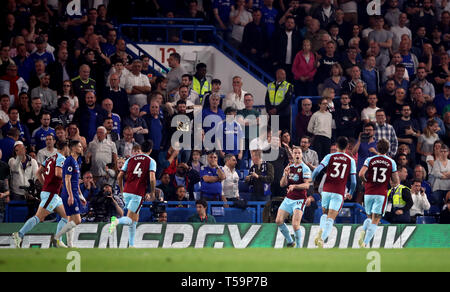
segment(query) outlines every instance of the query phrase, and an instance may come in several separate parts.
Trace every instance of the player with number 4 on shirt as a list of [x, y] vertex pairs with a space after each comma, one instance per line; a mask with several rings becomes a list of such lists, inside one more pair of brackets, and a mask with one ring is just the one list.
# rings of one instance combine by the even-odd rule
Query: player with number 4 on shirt
[[376, 231], [378, 223], [386, 211], [388, 198], [387, 197], [390, 182], [395, 187], [399, 185], [400, 181], [397, 171], [397, 163], [386, 155], [390, 148], [389, 141], [383, 138], [377, 142], [377, 150], [380, 155], [367, 158], [359, 173], [359, 176], [365, 186], [364, 205], [366, 213], [368, 217], [363, 224], [363, 232], [362, 230], [358, 243], [361, 248], [368, 246]]
[[[112, 217], [109, 232], [113, 233], [117, 225], [125, 225], [129, 226], [129, 247], [134, 247], [134, 243], [137, 223], [139, 219], [139, 213], [145, 197], [148, 184], [150, 183], [150, 195], [154, 195], [155, 191], [156, 179], [155, 175], [156, 169], [156, 163], [150, 156], [153, 146], [153, 141], [147, 140], [141, 146], [141, 152], [129, 158], [126, 161], [117, 178], [120, 191], [123, 195], [126, 207], [128, 211], [127, 215], [120, 218]], [[125, 186], [123, 185], [124, 175], [126, 179]]]
[[[337, 145], [338, 151], [334, 153], [328, 154], [314, 171], [312, 175], [312, 180], [314, 181], [318, 174], [326, 167], [326, 178], [323, 187], [323, 191], [321, 195], [322, 201], [323, 214], [320, 219], [320, 228], [315, 240], [315, 245], [321, 248], [331, 232], [335, 220], [342, 208], [345, 199], [351, 199], [354, 193], [356, 186], [356, 164], [353, 158], [345, 153], [348, 146], [348, 139], [345, 137], [339, 137], [337, 140]], [[350, 191], [346, 194], [346, 186], [349, 176], [351, 180]]]

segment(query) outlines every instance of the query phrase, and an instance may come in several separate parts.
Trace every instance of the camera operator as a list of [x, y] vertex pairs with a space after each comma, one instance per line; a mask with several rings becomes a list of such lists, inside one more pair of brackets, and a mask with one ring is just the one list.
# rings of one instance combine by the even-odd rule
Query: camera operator
[[39, 204], [39, 200], [38, 196], [32, 196], [37, 193], [30, 189], [26, 189], [30, 186], [30, 181], [33, 182], [37, 179], [35, 175], [38, 169], [38, 165], [35, 159], [34, 159], [26, 153], [26, 149], [23, 142], [17, 140], [14, 145], [14, 157], [10, 158], [8, 162], [11, 172], [10, 186], [11, 196], [11, 200], [26, 200], [28, 206], [29, 212], [27, 219], [34, 215]]
[[112, 186], [107, 184], [106, 183], [103, 187], [101, 192], [90, 201], [90, 206], [93, 210], [92, 211], [95, 218], [94, 222], [110, 222], [110, 219], [112, 216], [121, 217], [123, 216], [123, 211], [112, 194]]

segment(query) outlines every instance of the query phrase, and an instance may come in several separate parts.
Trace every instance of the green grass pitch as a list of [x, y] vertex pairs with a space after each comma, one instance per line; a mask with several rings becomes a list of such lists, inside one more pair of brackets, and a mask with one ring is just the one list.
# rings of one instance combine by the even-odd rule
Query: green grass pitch
[[0, 249], [0, 272], [25, 271], [48, 271], [65, 272], [73, 257], [68, 259], [68, 252], [77, 251], [80, 256], [80, 271], [85, 272], [151, 271], [156, 272], [289, 272], [312, 271], [343, 272], [347, 271], [364, 272], [377, 259], [371, 256], [370, 252], [375, 251], [379, 253], [379, 267], [382, 272], [412, 271], [441, 272], [450, 271], [450, 253], [448, 249], [432, 248], [386, 249], [277, 249], [263, 248], [233, 249], [229, 248], [221, 249], [207, 248], [197, 249], [193, 248], [179, 249], [60, 249], [54, 248], [48, 249], [30, 248], [32, 249]]

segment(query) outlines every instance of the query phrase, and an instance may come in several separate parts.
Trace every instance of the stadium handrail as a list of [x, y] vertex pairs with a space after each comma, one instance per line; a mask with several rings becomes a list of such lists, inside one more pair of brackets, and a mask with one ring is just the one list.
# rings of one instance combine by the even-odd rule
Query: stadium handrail
[[[207, 43], [196, 43], [193, 45], [211, 45], [220, 51], [258, 80], [265, 85], [274, 80], [272, 76], [267, 73], [241, 53], [221, 38], [217, 33], [218, 29], [214, 26], [210, 25], [196, 25], [178, 24], [175, 22], [183, 22], [185, 18], [138, 18], [147, 21], [169, 21], [174, 23], [159, 24], [151, 23], [144, 23], [120, 24], [118, 27], [118, 32], [120, 36], [124, 37], [124, 28], [137, 28], [137, 39], [141, 40], [141, 30], [145, 28], [160, 28], [165, 29], [166, 35], [165, 44], [170, 44], [185, 45], [182, 41], [183, 32], [188, 31], [194, 31], [194, 41], [197, 41], [197, 31], [212, 31], [212, 38], [213, 42]], [[180, 29], [179, 34], [179, 42], [175, 43], [169, 43], [168, 33], [169, 29], [175, 29]], [[128, 38], [128, 43], [134, 43], [133, 41]], [[151, 42], [148, 44], [157, 44], [159, 43]], [[147, 42], [141, 42], [145, 44]]]
[[[137, 44], [128, 39], [127, 37], [123, 36], [123, 38], [127, 44], [129, 44], [138, 50], [138, 55], [134, 53], [131, 49], [127, 48], [127, 53], [128, 53], [135, 57], [139, 57], [143, 55], [144, 55], [150, 58], [151, 64], [149, 63], [153, 72], [158, 76], [163, 76], [162, 72], [166, 72], [165, 73], [169, 72], [169, 69], [163, 65], [157, 60], [143, 49]], [[156, 67], [155, 69], [155, 64], [159, 67], [159, 71]]]

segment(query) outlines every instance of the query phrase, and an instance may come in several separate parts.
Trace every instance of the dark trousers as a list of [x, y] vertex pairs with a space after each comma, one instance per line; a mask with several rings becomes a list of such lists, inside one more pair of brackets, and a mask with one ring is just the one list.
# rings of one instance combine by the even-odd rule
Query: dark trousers
[[318, 155], [319, 162], [328, 154], [330, 153], [331, 141], [331, 139], [327, 137], [318, 135], [317, 134], [314, 138], [312, 149], [316, 151]]

